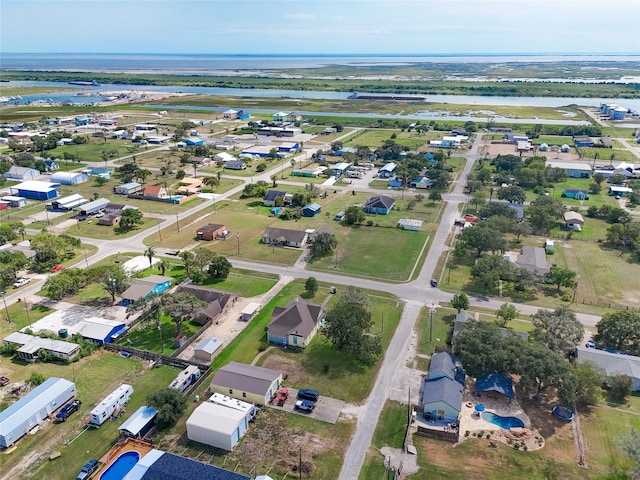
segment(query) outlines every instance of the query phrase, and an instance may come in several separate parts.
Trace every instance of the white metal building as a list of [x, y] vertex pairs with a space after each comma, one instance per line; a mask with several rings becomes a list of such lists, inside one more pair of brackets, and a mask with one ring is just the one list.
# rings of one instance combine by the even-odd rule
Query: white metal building
[[46, 419], [76, 394], [76, 384], [63, 378], [51, 377], [19, 400], [0, 413], [0, 448], [6, 448], [12, 445], [41, 422]]
[[90, 424], [96, 426], [102, 425], [105, 421], [109, 419], [116, 409], [125, 405], [133, 392], [133, 387], [126, 384], [122, 384], [101, 401], [90, 413]]
[[196, 408], [186, 422], [187, 432], [187, 437], [191, 440], [228, 451], [232, 450], [246, 431], [248, 427], [248, 416], [245, 412], [225, 406], [208, 402], [204, 402]]

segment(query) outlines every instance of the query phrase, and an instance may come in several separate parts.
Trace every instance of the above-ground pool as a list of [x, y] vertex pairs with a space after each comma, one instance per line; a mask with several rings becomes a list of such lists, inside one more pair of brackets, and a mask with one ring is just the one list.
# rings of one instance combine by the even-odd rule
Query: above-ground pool
[[492, 423], [504, 429], [509, 429], [518, 427], [520, 428], [524, 427], [524, 423], [516, 417], [508, 416], [510, 417], [505, 417], [495, 414], [491, 412], [483, 412], [482, 415], [483, 419]]
[[135, 451], [127, 451], [119, 456], [107, 469], [100, 477], [100, 480], [122, 480], [133, 468], [140, 459], [140, 454]]

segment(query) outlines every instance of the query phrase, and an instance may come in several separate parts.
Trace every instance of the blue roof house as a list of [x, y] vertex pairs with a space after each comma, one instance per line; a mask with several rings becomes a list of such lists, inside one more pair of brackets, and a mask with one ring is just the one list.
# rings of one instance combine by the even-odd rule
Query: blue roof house
[[389, 162], [379, 169], [378, 175], [382, 178], [389, 178], [393, 176], [397, 166], [394, 162]]
[[183, 142], [188, 146], [203, 146], [205, 141], [197, 137], [189, 137], [191, 138], [187, 138], [183, 139]]
[[306, 217], [312, 217], [318, 214], [321, 210], [321, 205], [316, 203], [312, 203], [305, 205], [302, 209], [302, 215]]
[[363, 208], [366, 213], [377, 214], [381, 214], [386, 215], [392, 210], [395, 205], [395, 199], [391, 197], [383, 195], [378, 195], [368, 199]]
[[390, 188], [401, 188], [402, 186], [402, 181], [396, 176], [394, 176], [390, 178], [388, 184]]
[[457, 420], [461, 410], [463, 393], [465, 381], [465, 373], [458, 361], [447, 352], [440, 352], [432, 355], [428, 373], [423, 378], [420, 390], [420, 402], [425, 418], [439, 421], [452, 422]]

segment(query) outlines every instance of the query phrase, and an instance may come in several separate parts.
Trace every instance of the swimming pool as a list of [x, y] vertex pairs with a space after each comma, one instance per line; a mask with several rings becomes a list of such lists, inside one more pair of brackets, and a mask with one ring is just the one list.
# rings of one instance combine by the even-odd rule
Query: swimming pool
[[166, 197], [170, 200], [172, 200], [176, 201], [180, 200], [186, 196], [183, 195], [173, 195], [175, 196]]
[[140, 458], [140, 454], [135, 451], [127, 451], [119, 456], [107, 469], [100, 477], [100, 480], [122, 480], [136, 464]]
[[509, 429], [517, 427], [521, 428], [524, 427], [524, 423], [516, 417], [505, 417], [495, 414], [491, 412], [483, 412], [482, 417], [483, 419], [492, 423], [504, 429]]

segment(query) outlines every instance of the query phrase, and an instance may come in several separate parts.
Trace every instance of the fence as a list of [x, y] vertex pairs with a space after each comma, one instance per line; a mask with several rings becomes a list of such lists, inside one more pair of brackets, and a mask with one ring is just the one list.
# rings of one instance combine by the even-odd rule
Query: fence
[[191, 365], [201, 367], [202, 365], [198, 363], [170, 356], [163, 355], [127, 346], [109, 343], [105, 343], [103, 346], [108, 350], [117, 353], [124, 352], [130, 355], [149, 361], [160, 361], [165, 365], [175, 366], [183, 369]]
[[425, 427], [418, 425], [416, 434], [424, 437], [437, 439], [447, 441], [453, 443], [457, 443], [459, 438], [457, 429], [455, 432], [445, 432], [447, 431], [429, 429]]

